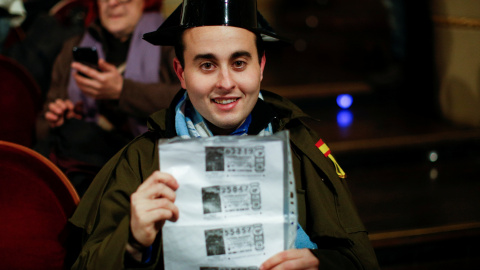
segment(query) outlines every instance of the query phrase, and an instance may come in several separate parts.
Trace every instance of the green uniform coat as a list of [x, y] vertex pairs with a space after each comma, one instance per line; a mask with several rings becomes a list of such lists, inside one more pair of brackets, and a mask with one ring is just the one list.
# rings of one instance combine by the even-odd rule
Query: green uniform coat
[[[320, 269], [379, 269], [376, 258], [365, 229], [353, 204], [346, 180], [339, 178], [331, 160], [324, 156], [314, 144], [321, 138], [304, 123], [309, 117], [290, 101], [267, 91], [262, 91], [264, 102], [259, 99], [258, 103], [274, 112], [275, 117], [272, 123], [275, 131], [289, 129], [290, 139], [297, 190], [299, 222], [311, 239], [318, 245], [318, 249], [311, 251], [320, 259]], [[144, 180], [159, 168], [159, 161], [157, 144], [158, 138], [170, 138], [176, 135], [174, 127], [174, 108], [181, 92], [174, 101], [169, 109], [152, 114], [148, 122], [150, 131], [136, 138], [110, 160], [99, 173], [82, 199], [70, 222], [83, 230], [83, 246], [80, 254], [72, 269], [163, 269], [163, 257], [161, 244], [160, 233], [153, 246], [153, 255], [152, 262], [148, 264], [136, 264], [126, 254], [125, 248], [129, 235], [130, 205], [130, 196]], [[252, 111], [252, 122], [256, 119]]]

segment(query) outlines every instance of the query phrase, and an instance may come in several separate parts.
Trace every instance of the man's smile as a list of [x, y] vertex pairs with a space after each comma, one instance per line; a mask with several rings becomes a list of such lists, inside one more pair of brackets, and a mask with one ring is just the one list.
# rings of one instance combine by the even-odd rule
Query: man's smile
[[215, 103], [224, 105], [232, 103], [238, 100], [238, 98], [232, 98], [228, 99], [213, 99], [211, 100]]

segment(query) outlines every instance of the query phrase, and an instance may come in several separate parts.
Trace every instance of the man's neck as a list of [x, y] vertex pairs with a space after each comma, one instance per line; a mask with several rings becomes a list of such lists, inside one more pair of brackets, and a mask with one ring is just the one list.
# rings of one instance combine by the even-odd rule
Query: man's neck
[[[205, 119], [205, 121], [209, 129], [212, 133], [214, 135], [229, 135], [237, 129], [237, 128], [242, 125], [240, 124], [238, 127], [230, 129], [223, 129], [216, 126], [211, 123]], [[243, 125], [243, 122], [242, 123]]]

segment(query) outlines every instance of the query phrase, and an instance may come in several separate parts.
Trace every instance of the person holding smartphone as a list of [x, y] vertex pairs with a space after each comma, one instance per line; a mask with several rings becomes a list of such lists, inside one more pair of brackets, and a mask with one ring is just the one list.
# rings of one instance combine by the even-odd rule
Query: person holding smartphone
[[[131, 139], [147, 130], [146, 121], [149, 114], [168, 106], [180, 86], [172, 68], [174, 53], [171, 47], [156, 47], [142, 40], [142, 34], [153, 30], [164, 21], [160, 13], [161, 0], [90, 0], [91, 4], [91, 14], [98, 16], [83, 34], [66, 41], [54, 64], [51, 83], [46, 99], [43, 113], [37, 123], [37, 136], [40, 142], [37, 149], [54, 160], [73, 182], [78, 192], [82, 194], [97, 171], [113, 154]], [[98, 59], [96, 63], [86, 64], [87, 59], [74, 59], [74, 47], [84, 50], [96, 51]]]

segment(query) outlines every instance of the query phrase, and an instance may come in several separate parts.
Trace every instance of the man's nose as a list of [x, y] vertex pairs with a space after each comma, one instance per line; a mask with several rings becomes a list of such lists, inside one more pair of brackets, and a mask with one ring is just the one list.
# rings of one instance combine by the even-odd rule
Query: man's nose
[[235, 81], [233, 77], [232, 76], [231, 71], [227, 68], [222, 68], [218, 75], [217, 88], [221, 89], [230, 90], [234, 88], [235, 88]]
[[119, 5], [121, 1], [117, 0], [105, 0], [109, 6]]

